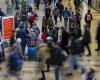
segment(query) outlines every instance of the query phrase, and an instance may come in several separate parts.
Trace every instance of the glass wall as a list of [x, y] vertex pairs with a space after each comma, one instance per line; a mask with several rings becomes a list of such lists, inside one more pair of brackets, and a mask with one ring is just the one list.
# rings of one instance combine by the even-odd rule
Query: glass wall
[[[95, 9], [100, 12], [100, 0], [91, 0], [91, 6]], [[88, 0], [83, 0], [87, 3], [88, 3]]]
[[100, 12], [100, 0], [92, 0], [92, 6], [97, 10]]

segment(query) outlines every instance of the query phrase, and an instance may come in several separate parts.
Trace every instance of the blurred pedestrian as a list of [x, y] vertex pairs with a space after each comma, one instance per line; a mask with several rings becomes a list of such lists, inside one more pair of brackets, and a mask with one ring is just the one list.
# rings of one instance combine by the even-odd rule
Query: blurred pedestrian
[[80, 36], [79, 38], [77, 34], [74, 34], [71, 38], [71, 43], [69, 47], [70, 47], [71, 54], [70, 55], [68, 61], [69, 62], [68, 66], [68, 70], [66, 75], [68, 76], [72, 76], [73, 74], [73, 70], [75, 65], [81, 69], [81, 74], [83, 74], [86, 70], [85, 66], [81, 60], [80, 59], [81, 50], [80, 49], [81, 42], [80, 41]]
[[60, 16], [59, 14], [60, 21], [61, 23], [63, 14], [64, 8], [64, 4], [63, 6], [62, 1], [58, 1], [56, 4], [56, 6], [59, 10]]
[[96, 80], [95, 70], [91, 68], [87, 73], [86, 75], [86, 79], [84, 80]]
[[24, 56], [25, 49], [27, 41], [27, 34], [25, 30], [23, 25], [21, 25], [19, 31], [18, 31], [16, 36], [17, 38], [21, 38], [21, 43], [23, 55]]
[[91, 21], [93, 20], [93, 16], [92, 15], [91, 10], [88, 10], [88, 11], [85, 16], [85, 20], [86, 24], [90, 25], [88, 26], [90, 30], [91, 26]]
[[40, 0], [34, 0], [36, 8], [39, 10]]
[[69, 43], [70, 35], [68, 31], [67, 32], [66, 28], [62, 27], [61, 30], [62, 28], [62, 32], [60, 45], [63, 50], [65, 50], [68, 55], [70, 55], [70, 52], [68, 47], [69, 45], [68, 46]]
[[[87, 24], [83, 27], [85, 27], [85, 30], [83, 36], [83, 45], [85, 49], [85, 46], [88, 50], [88, 52], [87, 56], [91, 56], [92, 54], [91, 55], [91, 50], [89, 45], [91, 42], [91, 36], [89, 28]], [[85, 52], [85, 51], [84, 50], [84, 52]]]
[[66, 6], [65, 9], [63, 13], [64, 21], [64, 22], [66, 29], [68, 25], [69, 26], [68, 24], [67, 26], [68, 22], [70, 15], [71, 17], [70, 12], [69, 10]]
[[52, 13], [54, 18], [55, 24], [56, 25], [58, 21], [57, 21], [59, 14], [59, 9], [56, 7], [54, 8]]
[[99, 51], [100, 49], [100, 21], [97, 28], [96, 38], [97, 42], [97, 48], [94, 50]]

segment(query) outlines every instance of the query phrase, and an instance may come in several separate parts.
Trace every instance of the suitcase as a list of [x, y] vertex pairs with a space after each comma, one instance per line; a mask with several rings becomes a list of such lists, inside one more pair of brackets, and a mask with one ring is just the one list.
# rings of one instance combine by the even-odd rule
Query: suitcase
[[28, 50], [28, 60], [31, 61], [36, 59], [36, 55], [37, 49], [36, 47], [29, 47]]

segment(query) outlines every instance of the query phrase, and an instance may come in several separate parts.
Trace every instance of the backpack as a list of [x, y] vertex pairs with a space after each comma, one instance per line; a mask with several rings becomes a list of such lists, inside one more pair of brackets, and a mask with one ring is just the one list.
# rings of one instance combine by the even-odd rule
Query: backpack
[[91, 21], [91, 19], [92, 19], [90, 14], [88, 14], [87, 13], [86, 18], [87, 21]]
[[56, 16], [58, 15], [58, 10], [56, 9], [53, 10], [53, 15]]
[[56, 47], [50, 47], [50, 59], [49, 57], [48, 62], [52, 65], [56, 65], [61, 66], [64, 60], [65, 62], [66, 58], [64, 54], [63, 56], [62, 50], [60, 48]]
[[64, 19], [68, 19], [70, 14], [68, 11], [65, 11], [64, 14]]

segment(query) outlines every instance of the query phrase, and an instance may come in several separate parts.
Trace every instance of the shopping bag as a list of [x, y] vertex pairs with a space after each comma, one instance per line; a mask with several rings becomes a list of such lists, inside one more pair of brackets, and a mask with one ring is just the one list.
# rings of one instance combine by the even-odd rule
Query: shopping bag
[[25, 54], [27, 57], [28, 53], [28, 46], [26, 44], [25, 50]]

